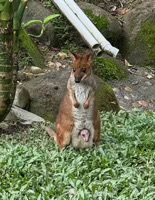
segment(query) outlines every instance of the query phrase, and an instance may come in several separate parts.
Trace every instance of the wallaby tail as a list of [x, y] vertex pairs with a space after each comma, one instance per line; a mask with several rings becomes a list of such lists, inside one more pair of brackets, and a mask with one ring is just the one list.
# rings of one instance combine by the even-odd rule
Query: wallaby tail
[[52, 139], [54, 139], [55, 142], [57, 142], [57, 140], [56, 133], [50, 128], [45, 126], [44, 128], [45, 130]]

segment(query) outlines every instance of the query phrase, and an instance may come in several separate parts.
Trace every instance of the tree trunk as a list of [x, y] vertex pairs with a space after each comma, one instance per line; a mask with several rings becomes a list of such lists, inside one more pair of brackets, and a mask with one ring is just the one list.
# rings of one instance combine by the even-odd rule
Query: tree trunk
[[15, 89], [13, 89], [15, 84], [13, 82], [13, 19], [10, 19], [6, 20], [0, 19], [0, 121], [2, 121], [8, 113], [12, 104], [14, 97]]

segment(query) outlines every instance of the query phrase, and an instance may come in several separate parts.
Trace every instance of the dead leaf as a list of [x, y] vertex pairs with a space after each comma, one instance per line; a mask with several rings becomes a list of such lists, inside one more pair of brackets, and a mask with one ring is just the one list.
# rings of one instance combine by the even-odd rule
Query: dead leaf
[[111, 10], [113, 12], [115, 12], [117, 10], [117, 6], [113, 6]]
[[56, 62], [55, 65], [55, 66], [58, 72], [60, 69], [61, 66], [62, 68], [62, 64], [60, 62]]
[[26, 73], [25, 71], [25, 74], [28, 79], [32, 79], [34, 76], [34, 74], [32, 73]]
[[122, 15], [124, 15], [130, 10], [126, 9], [122, 9], [122, 11], [121, 9], [119, 13]]
[[114, 93], [115, 92], [119, 92], [120, 90], [117, 88], [113, 88]]
[[131, 65], [125, 58], [124, 63], [126, 67], [130, 67], [134, 65]]
[[61, 60], [63, 60], [69, 56], [67, 54], [63, 52], [59, 52], [57, 55], [59, 56]]
[[144, 107], [148, 107], [149, 105], [149, 103], [143, 100], [138, 101], [139, 104]]
[[128, 96], [124, 96], [124, 99], [129, 100], [130, 98]]
[[140, 83], [137, 81], [134, 82], [132, 82], [132, 85], [136, 85]]
[[62, 68], [66, 68], [66, 65], [62, 65]]
[[152, 74], [148, 74], [147, 77], [149, 79], [153, 79], [154, 77], [154, 75]]
[[54, 63], [50, 61], [48, 63], [48, 67], [51, 68], [53, 68], [55, 64], [56, 63]]
[[125, 86], [125, 90], [128, 92], [132, 92], [132, 88], [131, 88], [127, 86], [126, 88]]
[[111, 104], [116, 104], [116, 102], [111, 102]]
[[132, 106], [135, 108], [140, 108], [142, 106], [140, 104], [135, 102], [136, 103], [132, 103]]

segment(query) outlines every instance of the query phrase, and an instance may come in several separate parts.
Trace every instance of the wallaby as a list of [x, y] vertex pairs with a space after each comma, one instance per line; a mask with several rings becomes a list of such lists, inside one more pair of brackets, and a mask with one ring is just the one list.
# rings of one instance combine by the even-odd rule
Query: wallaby
[[85, 148], [92, 147], [94, 143], [98, 143], [100, 140], [100, 116], [97, 107], [95, 97], [96, 86], [96, 82], [94, 76], [91, 65], [92, 58], [92, 54], [78, 55], [80, 54], [72, 54], [73, 60], [73, 68], [70, 75], [67, 86], [67, 91], [60, 105], [59, 112], [56, 121], [56, 133], [48, 127], [45, 128], [49, 135], [54, 139], [61, 149], [62, 149], [70, 144], [76, 148]]

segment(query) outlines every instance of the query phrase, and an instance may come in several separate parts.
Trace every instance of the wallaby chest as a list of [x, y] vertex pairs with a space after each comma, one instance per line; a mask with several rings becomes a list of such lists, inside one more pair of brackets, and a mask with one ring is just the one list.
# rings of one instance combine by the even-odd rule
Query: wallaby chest
[[80, 104], [81, 105], [83, 105], [86, 101], [88, 97], [89, 93], [91, 89], [92, 88], [88, 85], [81, 83], [74, 85], [74, 89], [76, 98], [77, 100]]

